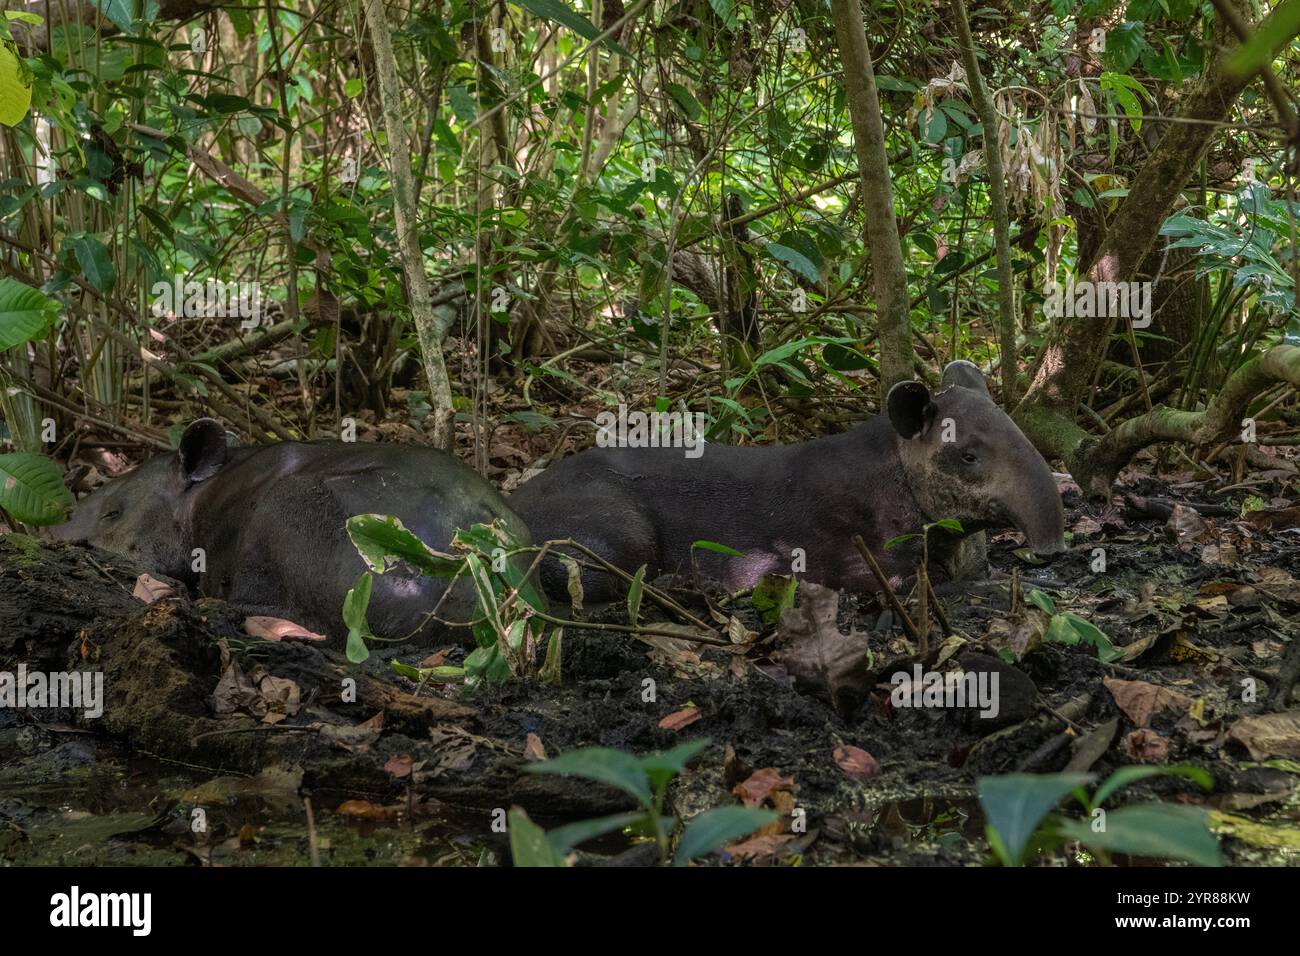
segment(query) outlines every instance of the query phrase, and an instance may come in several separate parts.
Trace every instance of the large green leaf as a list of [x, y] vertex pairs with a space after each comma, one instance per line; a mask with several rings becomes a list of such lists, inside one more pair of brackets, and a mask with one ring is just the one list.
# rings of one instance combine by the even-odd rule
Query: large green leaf
[[1090, 780], [1087, 774], [1010, 774], [1001, 776], [980, 778], [977, 783], [977, 792], [989, 825], [1000, 839], [1005, 864], [1020, 865], [1028, 842], [1043, 819], [1063, 797]]
[[545, 761], [529, 764], [524, 770], [535, 773], [550, 773], [579, 776], [616, 787], [632, 795], [644, 807], [650, 807], [652, 798], [649, 780], [640, 760], [635, 756], [613, 748], [597, 747], [588, 747], [566, 753]]
[[1209, 828], [1207, 812], [1201, 808], [1161, 803], [1151, 803], [1125, 807], [1108, 812], [1105, 818], [1105, 829], [1100, 832], [1093, 831], [1091, 821], [1063, 821], [1058, 827], [1058, 832], [1070, 839], [1077, 840], [1092, 849], [1132, 855], [1182, 860], [1201, 866], [1221, 866], [1221, 856], [1217, 839]]
[[524, 811], [516, 807], [512, 807], [508, 814], [508, 829], [513, 863], [517, 867], [566, 867], [567, 865], [562, 852], [556, 850], [543, 830], [529, 819]]
[[683, 833], [674, 856], [674, 866], [685, 866], [693, 859], [715, 850], [732, 841], [748, 835], [776, 819], [777, 814], [770, 810], [736, 805], [716, 808], [702, 813], [690, 821]]
[[102, 242], [94, 236], [86, 234], [80, 234], [69, 238], [74, 255], [83, 274], [92, 287], [102, 293], [110, 293], [115, 284], [116, 274], [109, 252]]
[[374, 514], [364, 514], [350, 517], [346, 523], [348, 534], [363, 559], [372, 571], [381, 574], [395, 566], [399, 561], [408, 563], [427, 576], [449, 577], [460, 573], [464, 565], [464, 559], [429, 548], [396, 517]]
[[32, 95], [32, 77], [25, 64], [8, 45], [0, 41], [0, 124], [15, 126], [25, 117], [30, 107]]
[[60, 471], [52, 461], [38, 454], [20, 453], [0, 454], [0, 506], [21, 522], [34, 525], [49, 525], [61, 523], [75, 502], [73, 497], [64, 485]]
[[9, 277], [0, 279], [0, 351], [40, 338], [52, 323], [58, 312], [58, 302], [35, 289]]
[[365, 642], [374, 636], [369, 627], [367, 619], [367, 612], [372, 593], [373, 579], [372, 574], [367, 571], [360, 575], [354, 585], [346, 594], [343, 609], [343, 619], [349, 630], [346, 647], [346, 655], [351, 663], [363, 663], [369, 656], [369, 650]]
[[1190, 766], [1130, 766], [1118, 769], [1099, 786], [1091, 799], [1094, 806], [1101, 806], [1108, 797], [1120, 789], [1140, 780], [1162, 775], [1186, 777], [1194, 781], [1207, 791], [1213, 789], [1213, 776], [1202, 768]]

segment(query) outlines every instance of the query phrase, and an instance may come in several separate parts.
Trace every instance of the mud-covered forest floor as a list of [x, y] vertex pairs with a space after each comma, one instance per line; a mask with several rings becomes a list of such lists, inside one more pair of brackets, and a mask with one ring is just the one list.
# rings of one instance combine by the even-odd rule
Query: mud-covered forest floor
[[[392, 673], [389, 660], [456, 662], [462, 648], [378, 650], [360, 667], [317, 645], [251, 639], [240, 616], [222, 603], [172, 595], [147, 604], [132, 594], [142, 569], [117, 556], [10, 534], [0, 538], [0, 669], [98, 669], [105, 673], [105, 714], [93, 721], [67, 711], [0, 708], [0, 860], [12, 864], [346, 864], [483, 865], [510, 861], [503, 811], [517, 804], [544, 828], [629, 809], [620, 792], [578, 779], [522, 772], [529, 761], [592, 744], [645, 753], [704, 736], [712, 742], [669, 789], [668, 810], [682, 817], [744, 797], [782, 811], [778, 824], [702, 863], [971, 865], [991, 861], [975, 785], [980, 776], [1013, 772], [1090, 771], [1101, 779], [1117, 768], [1141, 763], [1198, 765], [1215, 779], [1209, 794], [1185, 778], [1153, 777], [1126, 788], [1112, 804], [1155, 799], [1207, 806], [1229, 865], [1300, 863], [1300, 703], [1278, 702], [1278, 686], [1295, 667], [1300, 616], [1300, 512], [1289, 474], [1263, 475], [1217, 495], [1198, 482], [1158, 481], [1133, 472], [1105, 507], [1087, 504], [1063, 478], [1071, 551], [1050, 565], [1025, 564], [1015, 532], [991, 536], [989, 581], [938, 588], [952, 636], [934, 640], [929, 665], [1000, 671], [1000, 714], [986, 721], [966, 710], [894, 707], [889, 680], [916, 655], [894, 616], [866, 596], [840, 595], [836, 631], [870, 650], [869, 678], [853, 687], [833, 679], [837, 705], [792, 657], [788, 622], [769, 626], [745, 603], [732, 610], [758, 637], [746, 646], [718, 648], [590, 630], [566, 630], [561, 683], [493, 684], [469, 694], [451, 685], [417, 685]], [[1104, 631], [1123, 656], [1104, 664], [1095, 646], [1055, 642], [1041, 596]], [[653, 862], [654, 847], [613, 836], [582, 847], [580, 863]], [[682, 604], [705, 609], [690, 581], [663, 580]], [[626, 621], [625, 608], [585, 611], [595, 620]], [[1037, 862], [1087, 863], [1085, 854], [1060, 852]]]

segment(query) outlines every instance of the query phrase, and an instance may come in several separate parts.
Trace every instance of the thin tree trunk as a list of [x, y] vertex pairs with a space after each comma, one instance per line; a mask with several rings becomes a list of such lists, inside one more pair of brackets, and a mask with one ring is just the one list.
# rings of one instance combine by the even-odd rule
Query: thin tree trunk
[[984, 155], [989, 181], [989, 198], [994, 221], [999, 313], [998, 328], [1001, 356], [1002, 399], [1005, 408], [1015, 408], [1018, 390], [1018, 373], [1010, 233], [1010, 220], [1002, 160], [999, 150], [999, 119], [981, 73], [965, 7], [963, 0], [951, 0], [970, 92], [983, 128]]
[[442, 335], [433, 312], [431, 290], [424, 268], [424, 260], [416, 229], [418, 219], [406, 128], [401, 112], [400, 87], [390, 29], [386, 19], [382, 0], [363, 0], [365, 16], [370, 28], [384, 124], [387, 134], [394, 195], [394, 212], [399, 242], [399, 252], [407, 282], [413, 318], [421, 351], [432, 411], [434, 445], [450, 451], [453, 441], [453, 410], [451, 389], [442, 348]]
[[865, 219], [865, 239], [871, 264], [876, 302], [881, 358], [881, 404], [891, 385], [913, 378], [913, 353], [905, 270], [895, 216], [888, 159], [885, 149], [882, 117], [859, 0], [832, 0], [832, 14], [843, 66], [847, 98], [859, 163]]

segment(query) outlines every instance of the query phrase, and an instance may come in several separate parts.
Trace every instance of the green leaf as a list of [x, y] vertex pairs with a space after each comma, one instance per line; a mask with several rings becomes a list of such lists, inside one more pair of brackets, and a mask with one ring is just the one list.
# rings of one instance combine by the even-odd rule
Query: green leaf
[[1103, 64], [1108, 71], [1122, 74], [1127, 72], [1137, 60], [1141, 52], [1147, 45], [1144, 35], [1144, 25], [1141, 21], [1133, 22], [1126, 21], [1107, 30], [1105, 36], [1105, 49], [1102, 55]]
[[343, 619], [349, 630], [346, 647], [346, 656], [350, 662], [359, 664], [368, 659], [370, 653], [365, 640], [374, 637], [367, 622], [367, 612], [372, 592], [373, 578], [370, 572], [363, 572], [346, 595], [343, 607]]
[[649, 780], [640, 760], [635, 756], [613, 748], [597, 747], [588, 747], [568, 752], [548, 760], [527, 765], [525, 771], [535, 773], [550, 773], [579, 776], [619, 788], [634, 797], [643, 808], [650, 809], [652, 797]]
[[650, 754], [640, 758], [641, 765], [649, 777], [653, 788], [657, 793], [675, 776], [683, 771], [687, 763], [710, 744], [710, 738], [701, 738], [685, 742], [667, 751]]
[[691, 544], [692, 549], [697, 548], [733, 557], [744, 557], [744, 553], [724, 545], [714, 542], [706, 540], [697, 540]]
[[130, 0], [93, 0], [93, 5], [111, 21], [125, 34], [129, 34], [133, 31], [134, 20], [131, 14], [131, 5]]
[[643, 564], [636, 571], [630, 583], [627, 598], [627, 603], [629, 622], [632, 626], [637, 626], [639, 613], [644, 587], [644, 577], [648, 566]]
[[1152, 803], [1125, 807], [1106, 812], [1104, 831], [1094, 832], [1090, 821], [1061, 821], [1056, 830], [1066, 838], [1076, 840], [1094, 850], [1157, 858], [1182, 860], [1200, 866], [1220, 866], [1222, 862], [1217, 838], [1209, 828], [1207, 812], [1202, 808], [1162, 803]]
[[25, 64], [8, 45], [0, 41], [0, 123], [12, 127], [21, 122], [29, 110], [32, 97], [32, 76]]
[[883, 548], [888, 551], [909, 540], [922, 538], [921, 533], [907, 533], [893, 537], [884, 543]]
[[83, 274], [92, 287], [102, 293], [111, 292], [116, 280], [114, 267], [107, 249], [99, 239], [87, 234], [79, 234], [68, 239]]
[[695, 121], [702, 113], [702, 107], [690, 91], [683, 85], [674, 83], [666, 84], [665, 89], [673, 99], [682, 109], [688, 118]]
[[529, 819], [524, 811], [517, 807], [512, 807], [508, 814], [508, 827], [512, 859], [515, 867], [567, 867], [563, 853], [554, 848], [544, 830]]
[[1056, 614], [1056, 605], [1052, 598], [1044, 592], [1038, 589], [1031, 589], [1026, 596], [1028, 601], [1047, 613], [1054, 615]]
[[345, 95], [350, 98], [356, 97], [363, 91], [364, 83], [361, 78], [354, 77], [348, 80], [344, 83], [343, 90]]
[[547, 834], [547, 838], [553, 848], [560, 854], [565, 854], [580, 844], [612, 832], [626, 828], [645, 819], [647, 814], [643, 811], [633, 811], [577, 822], [556, 828]]
[[0, 454], [0, 506], [19, 521], [33, 525], [52, 525], [63, 522], [76, 501], [63, 483], [61, 472], [53, 462], [41, 455], [28, 453]]
[[1190, 766], [1175, 765], [1173, 766], [1135, 766], [1123, 767], [1116, 771], [1099, 786], [1092, 798], [1092, 805], [1099, 808], [1109, 796], [1120, 789], [1140, 780], [1162, 775], [1181, 776], [1193, 780], [1208, 792], [1214, 788], [1213, 776], [1202, 768]]
[[[528, 10], [540, 18], [559, 23], [567, 27], [587, 40], [593, 40], [600, 35], [600, 31], [584, 16], [576, 12], [560, 0], [512, 0], [515, 4]], [[601, 44], [626, 56], [631, 54], [611, 39], [607, 38]]]
[[793, 576], [783, 575], [769, 572], [763, 575], [752, 591], [751, 604], [765, 624], [775, 624], [783, 611], [794, 606], [798, 581]]
[[348, 534], [363, 559], [372, 571], [382, 574], [402, 560], [426, 576], [449, 577], [460, 574], [465, 564], [464, 559], [429, 548], [396, 517], [373, 514], [364, 514], [349, 518], [346, 523]]
[[811, 258], [802, 252], [779, 243], [773, 242], [767, 242], [764, 249], [770, 256], [783, 264], [793, 272], [814, 283], [820, 280], [819, 270]]
[[41, 338], [57, 316], [59, 309], [59, 303], [41, 292], [10, 277], [0, 278], [0, 351]]
[[1087, 782], [1091, 776], [1084, 774], [1011, 774], [1001, 776], [980, 778], [977, 782], [977, 792], [988, 823], [997, 833], [1001, 841], [1004, 865], [1021, 866], [1026, 846], [1042, 820], [1064, 796]]
[[685, 866], [693, 859], [713, 851], [728, 843], [748, 835], [776, 819], [776, 811], [742, 806], [724, 806], [704, 812], [692, 819], [685, 829], [678, 844], [674, 859], [674, 866]]

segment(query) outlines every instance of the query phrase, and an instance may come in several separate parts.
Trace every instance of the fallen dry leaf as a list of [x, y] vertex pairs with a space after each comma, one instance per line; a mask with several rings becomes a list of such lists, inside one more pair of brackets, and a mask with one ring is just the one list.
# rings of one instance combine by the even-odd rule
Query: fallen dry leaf
[[696, 706], [691, 706], [682, 709], [661, 719], [658, 726], [662, 729], [674, 731], [680, 730], [699, 720], [702, 715], [701, 709]]
[[1149, 728], [1139, 728], [1126, 735], [1122, 741], [1122, 747], [1126, 755], [1135, 762], [1150, 764], [1167, 762], [1169, 753], [1169, 740]]
[[175, 596], [175, 589], [170, 585], [157, 579], [146, 573], [141, 573], [137, 579], [131, 596], [147, 604], [151, 604], [158, 600]]
[[725, 852], [737, 860], [749, 860], [778, 853], [795, 838], [792, 834], [769, 834], [762, 836], [756, 837], [725, 847]]
[[525, 759], [532, 761], [538, 761], [545, 760], [547, 755], [544, 746], [540, 737], [535, 733], [531, 732], [527, 734], [524, 752]]
[[251, 636], [271, 641], [290, 641], [323, 642], [328, 639], [323, 635], [312, 632], [291, 621], [274, 617], [260, 616], [248, 616], [244, 622], [244, 631]]
[[1186, 712], [1192, 705], [1191, 699], [1177, 691], [1143, 681], [1131, 681], [1108, 677], [1103, 679], [1103, 683], [1119, 707], [1138, 728], [1146, 728], [1155, 714], [1167, 711], [1174, 713]]
[[384, 770], [395, 779], [402, 779], [408, 777], [412, 771], [413, 759], [409, 753], [392, 756], [384, 765]]
[[1234, 723], [1228, 731], [1228, 737], [1243, 745], [1255, 760], [1278, 758], [1300, 759], [1300, 711], [1283, 712], [1244, 717]]
[[1210, 529], [1205, 519], [1195, 509], [1179, 504], [1175, 504], [1166, 525], [1166, 529], [1181, 549], [1185, 549], [1189, 547]]
[[732, 788], [732, 793], [740, 798], [747, 806], [754, 807], [761, 806], [775, 790], [791, 790], [795, 783], [793, 777], [782, 776], [777, 769], [769, 767], [757, 770], [746, 779]]
[[851, 712], [865, 696], [874, 680], [870, 671], [871, 653], [865, 635], [856, 632], [846, 635], [839, 631], [836, 624], [839, 596], [837, 591], [804, 580], [799, 587], [799, 606], [782, 611], [777, 638], [779, 649], [774, 656], [803, 688], [829, 700], [841, 714]]
[[877, 776], [880, 770], [878, 762], [870, 753], [857, 747], [849, 745], [843, 745], [833, 750], [833, 758], [838, 766], [851, 778], [859, 780], [867, 780]]

